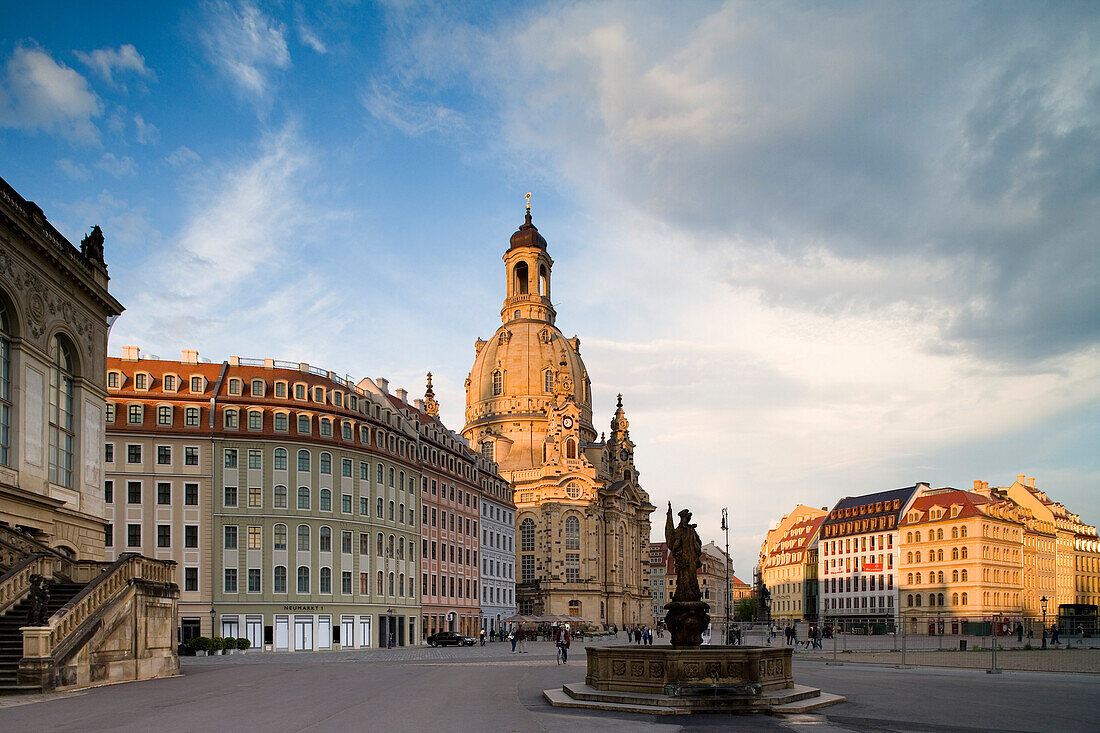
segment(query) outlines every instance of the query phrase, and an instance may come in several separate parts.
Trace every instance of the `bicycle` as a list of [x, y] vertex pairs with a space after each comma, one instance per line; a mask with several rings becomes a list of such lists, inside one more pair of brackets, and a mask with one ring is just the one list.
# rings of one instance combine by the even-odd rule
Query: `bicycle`
[[557, 664], [564, 664], [564, 646], [559, 642], [556, 646], [556, 658]]

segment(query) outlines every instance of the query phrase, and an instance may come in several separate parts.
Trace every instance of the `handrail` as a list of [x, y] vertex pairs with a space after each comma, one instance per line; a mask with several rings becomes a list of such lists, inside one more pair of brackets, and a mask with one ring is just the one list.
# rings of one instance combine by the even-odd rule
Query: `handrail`
[[37, 553], [27, 557], [0, 577], [0, 613], [4, 612], [23, 598], [31, 587], [30, 577], [36, 574], [46, 575], [50, 569], [51, 561], [45, 553]]
[[72, 559], [62, 553], [35, 539], [27, 536], [8, 527], [0, 525], [0, 541], [6, 541], [6, 543], [19, 549], [28, 554], [41, 553], [46, 553], [67, 561], [72, 561]]

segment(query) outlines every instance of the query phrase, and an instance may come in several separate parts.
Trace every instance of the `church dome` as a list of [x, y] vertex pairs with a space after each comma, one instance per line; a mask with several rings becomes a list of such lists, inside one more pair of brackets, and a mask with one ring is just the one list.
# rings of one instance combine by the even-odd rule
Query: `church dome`
[[529, 247], [533, 246], [546, 250], [547, 246], [547, 242], [532, 222], [530, 211], [528, 211], [525, 217], [525, 221], [511, 237], [510, 242], [510, 248], [525, 247]]

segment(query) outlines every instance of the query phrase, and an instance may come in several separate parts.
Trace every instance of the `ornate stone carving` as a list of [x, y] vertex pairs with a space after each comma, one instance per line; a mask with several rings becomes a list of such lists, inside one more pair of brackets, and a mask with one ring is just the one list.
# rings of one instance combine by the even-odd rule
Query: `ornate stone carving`
[[613, 660], [612, 665], [612, 673], [617, 676], [621, 676], [625, 675], [626, 671], [626, 662], [623, 660]]

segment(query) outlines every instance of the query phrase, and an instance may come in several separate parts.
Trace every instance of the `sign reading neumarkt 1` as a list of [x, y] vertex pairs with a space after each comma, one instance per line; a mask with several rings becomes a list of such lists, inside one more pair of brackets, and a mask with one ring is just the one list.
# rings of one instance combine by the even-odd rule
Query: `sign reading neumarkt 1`
[[315, 605], [293, 604], [291, 605], [284, 605], [284, 611], [312, 612], [324, 610], [324, 605]]

